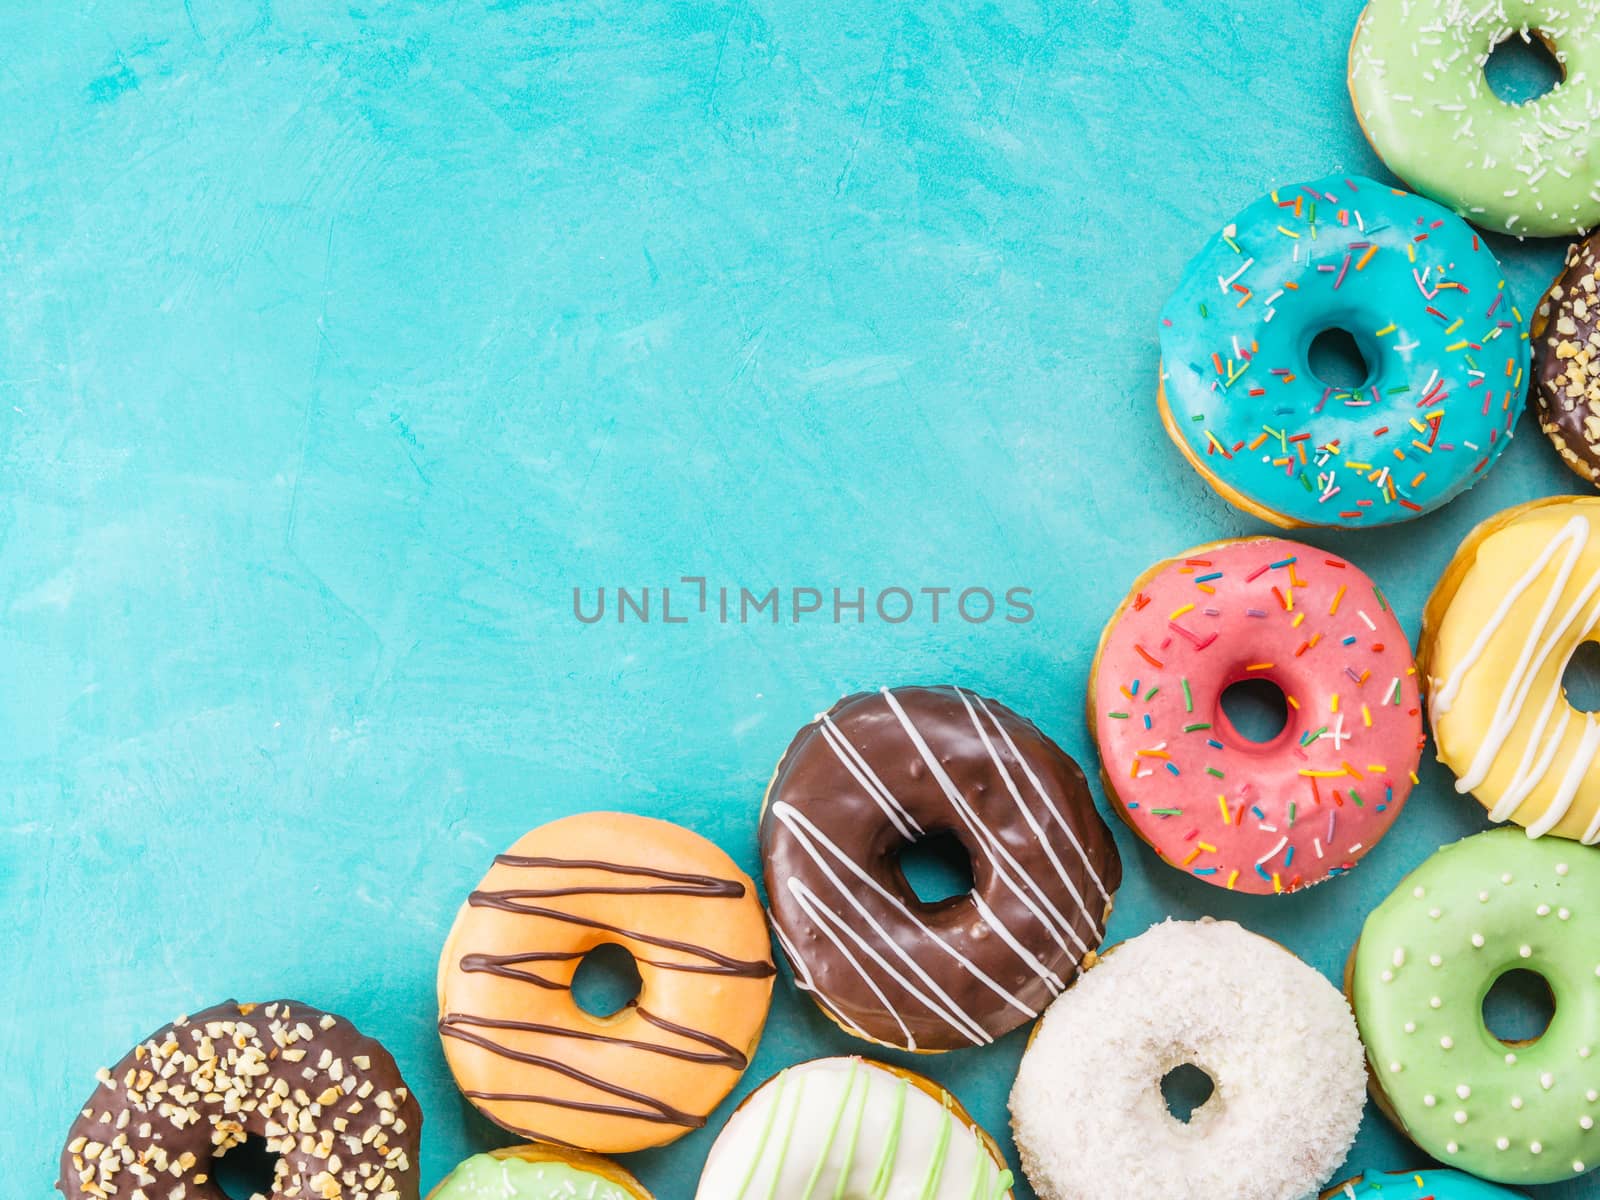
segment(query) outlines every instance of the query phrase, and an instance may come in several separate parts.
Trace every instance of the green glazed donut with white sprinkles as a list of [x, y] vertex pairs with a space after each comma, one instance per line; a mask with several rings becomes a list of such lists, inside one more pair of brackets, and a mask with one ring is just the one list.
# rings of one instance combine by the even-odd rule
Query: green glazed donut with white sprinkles
[[[1368, 916], [1347, 970], [1347, 987], [1367, 1054], [1374, 1099], [1420, 1148], [1446, 1164], [1498, 1182], [1531, 1186], [1571, 1179], [1600, 1165], [1600, 916], [1600, 850], [1551, 839], [1530, 839], [1519, 829], [1495, 829], [1442, 848], [1415, 870]], [[1555, 1013], [1545, 1033], [1528, 1043], [1503, 1043], [1484, 1025], [1483, 1000], [1500, 976], [1517, 969], [1535, 972], [1549, 985]]]
[[[1358, 119], [1370, 143], [1389, 168], [1415, 190], [1453, 209], [1482, 227], [1525, 237], [1580, 234], [1600, 224], [1600, 7], [1591, 0], [1370, 0], [1357, 26], [1349, 54], [1349, 88]], [[1562, 81], [1544, 95], [1517, 105], [1500, 99], [1489, 86], [1484, 69], [1495, 46], [1513, 37], [1542, 39], [1563, 72]]]

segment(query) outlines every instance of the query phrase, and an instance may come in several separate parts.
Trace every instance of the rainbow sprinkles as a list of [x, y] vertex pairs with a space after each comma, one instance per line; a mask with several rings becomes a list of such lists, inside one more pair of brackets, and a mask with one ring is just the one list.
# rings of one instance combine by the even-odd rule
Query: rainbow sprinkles
[[[1160, 405], [1168, 431], [1193, 466], [1230, 502], [1279, 526], [1371, 526], [1407, 520], [1443, 504], [1476, 482], [1505, 448], [1520, 408], [1530, 356], [1525, 325], [1493, 253], [1461, 219], [1433, 202], [1362, 178], [1332, 177], [1271, 193], [1248, 207], [1196, 256], [1162, 315]], [[1331, 328], [1351, 335], [1369, 368], [1357, 386], [1337, 387], [1317, 379], [1308, 360], [1312, 341]]]
[[[1391, 827], [1413, 785], [1423, 742], [1417, 677], [1406, 636], [1374, 583], [1355, 566], [1316, 548], [1276, 538], [1254, 538], [1203, 546], [1158, 565], [1139, 580], [1103, 636], [1090, 687], [1090, 714], [1110, 798], [1129, 825], [1171, 865], [1215, 885], [1259, 894], [1292, 891], [1346, 871]], [[1224, 690], [1246, 679], [1267, 680], [1283, 692], [1288, 718], [1284, 729], [1268, 742], [1252, 742], [1236, 730], [1220, 704]]]

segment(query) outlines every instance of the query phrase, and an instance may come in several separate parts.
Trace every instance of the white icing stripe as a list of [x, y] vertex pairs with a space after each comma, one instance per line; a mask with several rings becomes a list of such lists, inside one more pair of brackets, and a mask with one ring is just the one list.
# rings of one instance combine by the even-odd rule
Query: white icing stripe
[[[1467, 770], [1457, 782], [1457, 791], [1470, 791], [1484, 781], [1519, 720], [1529, 692], [1551, 652], [1600, 585], [1600, 571], [1591, 576], [1577, 599], [1571, 604], [1554, 629], [1545, 636], [1551, 615], [1575, 567], [1582, 547], [1579, 543], [1564, 559], [1556, 580], [1525, 640], [1517, 661], [1498, 698], [1491, 722]], [[1554, 685], [1559, 690], [1559, 676]]]
[[[883, 689], [882, 694], [948, 800], [968, 829], [988, 851], [997, 876], [1034, 916], [1065, 952], [1066, 946], [1057, 930], [1070, 934], [1083, 953], [1087, 947], [1073, 929], [1067, 917], [1042, 897], [1048, 917], [1028, 894], [1028, 889], [1017, 881], [1037, 887], [1009, 850], [973, 810], [895, 697], [888, 689]], [[1014, 939], [1007, 935], [1008, 945]]]
[[1582, 738], [1558, 791], [1545, 813], [1539, 819], [1526, 826], [1529, 837], [1543, 837], [1561, 821], [1569, 810], [1578, 789], [1600, 750], [1600, 728], [1591, 714], [1585, 714], [1585, 728]]
[[1434, 719], [1448, 712], [1464, 682], [1466, 676], [1482, 654], [1490, 639], [1503, 623], [1514, 604], [1542, 572], [1564, 540], [1575, 540], [1580, 549], [1587, 537], [1587, 524], [1576, 516], [1551, 541], [1529, 569], [1506, 594], [1457, 666], [1455, 671], [1435, 694], [1430, 704], [1430, 717]]
[[790, 803], [781, 800], [771, 808], [772, 815], [787, 826], [802, 848], [833, 885], [840, 897], [854, 909], [882, 939], [885, 946], [896, 954], [927, 988], [939, 996], [957, 1012], [963, 1012], [903, 947], [898, 944], [861, 903], [855, 892], [844, 883], [823, 858], [813, 841], [827, 848], [831, 856], [910, 924], [920, 929], [932, 944], [949, 956], [964, 970], [1012, 1007], [1032, 1018], [1037, 1013], [942, 939], [894, 895], [885, 889], [847, 856]]
[[1022, 945], [983, 900], [981, 896], [974, 893], [973, 898], [978, 914], [985, 923], [998, 934], [1020, 959], [1028, 965], [1046, 984], [1053, 995], [1059, 995], [1065, 986], [1064, 981]]
[[[974, 694], [974, 698], [982, 710], [989, 717], [1041, 801], [1048, 809], [1069, 840], [1103, 900], [1109, 903], [1110, 894], [1073, 829], [1072, 825], [1057, 808], [1052, 799], [1035, 772], [1016, 746], [1008, 732], [989, 708], [982, 697]], [[1096, 929], [1101, 925], [1096, 921]]]
[[[872, 960], [933, 1011], [942, 1011], [938, 1005], [924, 996], [902, 975], [891, 966], [839, 918], [830, 912], [802, 882], [792, 878], [787, 882], [790, 893], [827, 939], [831, 942], [900, 1028], [908, 1050], [917, 1050], [915, 1039], [895, 1008], [857, 957], [831, 929], [829, 922], [838, 922], [840, 929], [861, 947]], [[956, 1021], [947, 1016], [946, 1021], [965, 1032], [975, 1044], [985, 1044]]]
[[[1554, 577], [1526, 634], [1516, 661], [1497, 698], [1491, 720], [1456, 788], [1460, 793], [1474, 790], [1486, 780], [1524, 716], [1530, 693], [1560, 643], [1588, 638], [1600, 622], [1600, 602], [1591, 607], [1574, 633], [1575, 622], [1600, 590], [1600, 569], [1590, 575], [1560, 617], [1551, 622], [1590, 540], [1588, 521], [1575, 516], [1558, 531], [1493, 612], [1431, 705], [1434, 718], [1448, 712], [1470, 672], [1520, 600], [1561, 553]], [[1561, 693], [1563, 671], [1556, 671], [1523, 743], [1513, 775], [1488, 813], [1493, 821], [1509, 820], [1543, 782], [1558, 758], [1573, 712]], [[1563, 821], [1600, 753], [1600, 726], [1586, 713], [1583, 731], [1565, 766], [1560, 783], [1544, 812], [1526, 825], [1529, 837], [1545, 836]], [[1599, 814], [1583, 836], [1585, 843], [1600, 840]]]
[[885, 814], [902, 837], [912, 841], [923, 832], [921, 826], [878, 778], [870, 767], [833, 723], [826, 713], [819, 718], [818, 728], [838, 759]]
[[[1015, 804], [1051, 863], [1058, 877], [1071, 895], [1098, 940], [1101, 933], [1100, 923], [1085, 903], [1078, 889], [1067, 873], [1044, 830], [1021, 795], [1011, 773], [998, 753], [966, 693], [961, 688], [953, 688], [962, 701], [970, 718]], [[1068, 930], [1082, 953], [1089, 949], [1070, 926]], [[998, 722], [990, 712], [989, 718], [1000, 729]]]

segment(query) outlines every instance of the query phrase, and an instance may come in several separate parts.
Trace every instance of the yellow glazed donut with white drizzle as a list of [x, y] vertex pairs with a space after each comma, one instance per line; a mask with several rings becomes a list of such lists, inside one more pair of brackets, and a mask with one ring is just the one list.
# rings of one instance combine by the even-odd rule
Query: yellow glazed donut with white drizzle
[[890, 1200], [1010, 1200], [1013, 1177], [993, 1139], [975, 1123], [953, 1096], [931, 1080], [901, 1068], [855, 1057], [823, 1058], [791, 1067], [766, 1082], [742, 1103], [713, 1145], [696, 1192], [696, 1200], [802, 1200], [806, 1197], [884, 1197]]
[[1474, 793], [1495, 821], [1515, 821], [1532, 836], [1551, 834], [1592, 844], [1600, 841], [1600, 720], [1568, 704], [1561, 681], [1570, 658], [1584, 641], [1600, 641], [1600, 498], [1559, 497], [1530, 502], [1490, 517], [1469, 534], [1437, 584], [1424, 610], [1420, 658], [1428, 683], [1430, 716], [1439, 759], [1457, 774], [1457, 791]]

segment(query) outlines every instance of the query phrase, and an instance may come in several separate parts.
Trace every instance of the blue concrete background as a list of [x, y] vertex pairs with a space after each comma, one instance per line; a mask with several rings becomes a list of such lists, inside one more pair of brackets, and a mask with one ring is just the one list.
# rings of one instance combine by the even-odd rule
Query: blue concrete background
[[[290, 994], [346, 1014], [392, 1047], [425, 1106], [424, 1183], [504, 1137], [468, 1112], [450, 1083], [433, 1030], [434, 961], [451, 914], [497, 850], [554, 814], [606, 806], [670, 816], [709, 834], [755, 871], [755, 808], [793, 730], [845, 691], [884, 682], [961, 681], [1017, 706], [1090, 765], [1081, 705], [1094, 638], [1133, 575], [1160, 555], [1261, 527], [1222, 505], [1182, 463], [1155, 420], [1156, 314], [1187, 257], [1233, 212], [1266, 188], [1335, 170], [1382, 173], [1353, 121], [1342, 82], [1357, 0], [770, 3], [462, 3], [173, 0], [42, 6], [9, 0], [0, 11], [0, 677], [0, 951], [0, 1163], [32, 1195], [49, 1186], [60, 1137], [98, 1068], [168, 1017], [221, 998]], [[1431, 849], [1484, 823], [1433, 765], [1395, 831], [1351, 878], [1281, 901], [1233, 898], [1161, 867], [1119, 826], [1128, 872], [1111, 931], [1126, 938], [1168, 914], [1237, 917], [1335, 976], [1366, 911]], [[737, 587], [1028, 586], [1038, 615], [1030, 624], [579, 624], [572, 587], [669, 585], [685, 574]], [[1413, 632], [1426, 591], [1470, 524], [1515, 501], [1576, 487], [1528, 421], [1485, 483], [1441, 513], [1383, 533], [1313, 536], [1380, 579]], [[1006, 1093], [1023, 1039], [919, 1062], [1003, 1137]], [[747, 1089], [786, 1063], [857, 1048], [783, 982]], [[722, 1114], [706, 1130], [628, 1162], [664, 1200], [687, 1200]], [[1497, 242], [1525, 311], [1556, 271], [1563, 247]], [[1423, 1159], [1370, 1111], [1350, 1169], [1417, 1167]], [[1578, 1198], [1593, 1181], [1538, 1193]]]

